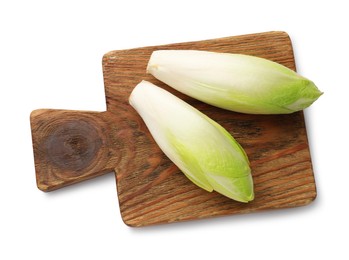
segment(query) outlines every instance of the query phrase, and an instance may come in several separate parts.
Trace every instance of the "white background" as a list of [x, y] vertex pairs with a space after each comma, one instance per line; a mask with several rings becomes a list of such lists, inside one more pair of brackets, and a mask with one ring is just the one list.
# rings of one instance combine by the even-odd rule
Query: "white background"
[[[0, 93], [1, 132], [0, 160], [1, 164], [0, 187], [0, 259], [229, 259], [348, 259], [348, 234], [349, 230], [348, 191], [349, 173], [348, 166], [348, 96], [349, 92], [348, 71], [348, 27], [349, 23], [347, 1], [205, 1], [102, 1], [48, 1], [0, 0]], [[54, 108], [105, 111], [105, 102], [101, 61], [103, 54], [112, 50], [205, 39], [269, 31], [282, 30], [289, 34], [293, 42], [298, 72], [314, 81], [325, 94], [305, 112], [318, 192], [318, 196], [314, 203], [305, 207], [142, 228], [130, 228], [122, 222], [119, 211], [114, 176], [110, 174], [50, 193], [43, 193], [36, 188], [29, 118], [30, 111], [39, 108]]]

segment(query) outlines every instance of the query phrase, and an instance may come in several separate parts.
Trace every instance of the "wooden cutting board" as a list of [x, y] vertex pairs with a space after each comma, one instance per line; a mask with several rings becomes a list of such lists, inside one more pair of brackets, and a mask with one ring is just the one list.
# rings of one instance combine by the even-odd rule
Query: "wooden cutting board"
[[[316, 190], [303, 113], [299, 112], [288, 115], [253, 115], [230, 112], [204, 104], [177, 92], [146, 73], [146, 66], [152, 51], [162, 49], [190, 49], [249, 54], [273, 60], [295, 70], [295, 63], [292, 46], [289, 36], [284, 32], [269, 32], [201, 41], [114, 51], [105, 54], [103, 58], [103, 68], [107, 111], [101, 112], [57, 110], [36, 110], [31, 113], [31, 124], [37, 183], [39, 189], [49, 191], [110, 172], [115, 171], [117, 191], [122, 218], [127, 225], [139, 226], [245, 213], [278, 208], [286, 208], [306, 205], [316, 198]], [[141, 118], [128, 103], [128, 98], [133, 88], [143, 79], [149, 81], [170, 91], [206, 114], [227, 129], [245, 149], [250, 160], [255, 189], [255, 200], [247, 204], [236, 202], [215, 192], [209, 193], [192, 184], [161, 151], [152, 138]]]

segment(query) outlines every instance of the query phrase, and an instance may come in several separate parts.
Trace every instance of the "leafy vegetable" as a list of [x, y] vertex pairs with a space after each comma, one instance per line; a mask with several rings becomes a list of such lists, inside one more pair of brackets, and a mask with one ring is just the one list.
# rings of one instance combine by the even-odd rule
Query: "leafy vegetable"
[[214, 190], [232, 199], [242, 202], [247, 202], [254, 199], [253, 184], [248, 158], [242, 147], [238, 143], [223, 127], [196, 109], [177, 97], [147, 81], [143, 81], [135, 87], [130, 96], [129, 101], [144, 121], [153, 137], [159, 146], [172, 162], [176, 164], [183, 173], [194, 183], [198, 186], [210, 192]]
[[179, 91], [187, 95], [212, 105], [222, 108], [238, 112], [256, 114], [286, 114], [305, 109], [321, 96], [322, 92], [320, 92], [313, 82], [301, 76], [292, 70], [280, 64], [261, 58], [247, 55], [188, 50], [161, 50], [153, 52], [149, 61], [147, 68], [147, 72], [152, 74], [153, 76]]

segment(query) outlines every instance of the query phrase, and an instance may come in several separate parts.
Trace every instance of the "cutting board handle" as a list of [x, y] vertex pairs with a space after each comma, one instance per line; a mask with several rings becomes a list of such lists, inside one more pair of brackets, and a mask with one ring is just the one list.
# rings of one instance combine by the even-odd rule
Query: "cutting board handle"
[[111, 149], [110, 141], [109, 128], [118, 123], [117, 119], [112, 113], [104, 112], [74, 111], [68, 110], [39, 109], [32, 112], [30, 116], [31, 126], [37, 185], [40, 190], [45, 191], [49, 191], [101, 175], [105, 173], [113, 171], [115, 167], [115, 161], [110, 163], [110, 153], [115, 158], [120, 157], [120, 154], [115, 154], [115, 150]]

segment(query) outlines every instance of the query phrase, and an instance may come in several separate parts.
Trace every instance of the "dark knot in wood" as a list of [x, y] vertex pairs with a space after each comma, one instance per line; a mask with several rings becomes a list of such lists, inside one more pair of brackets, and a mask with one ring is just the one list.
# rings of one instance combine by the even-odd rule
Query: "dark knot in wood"
[[51, 163], [62, 170], [69, 171], [71, 175], [79, 175], [82, 170], [86, 168], [92, 163], [103, 143], [96, 128], [90, 122], [83, 120], [73, 120], [64, 122], [56, 127], [46, 141], [46, 147], [47, 155]]

